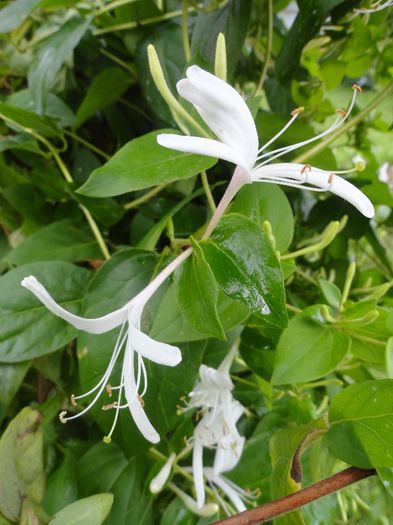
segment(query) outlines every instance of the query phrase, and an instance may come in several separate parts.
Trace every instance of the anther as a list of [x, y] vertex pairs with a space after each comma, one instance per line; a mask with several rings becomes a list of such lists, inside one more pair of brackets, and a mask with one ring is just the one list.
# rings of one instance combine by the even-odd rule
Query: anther
[[140, 404], [143, 409], [145, 405], [145, 403], [142, 397], [138, 394], [137, 397]]
[[292, 115], [290, 116], [294, 116], [304, 111], [304, 107], [300, 106], [302, 107], [298, 107], [293, 110], [290, 114]]
[[341, 109], [336, 109], [336, 113], [340, 115], [345, 118], [347, 116], [347, 112], [345, 110]]
[[73, 406], [77, 406], [76, 398], [74, 394], [71, 394], [70, 399], [71, 403]]
[[333, 181], [334, 175], [334, 173], [331, 173], [329, 176], [328, 181], [329, 187], [330, 187]]
[[110, 384], [108, 383], [106, 386], [106, 390], [108, 394], [109, 397], [112, 397], [112, 388]]
[[66, 411], [61, 411], [59, 415], [59, 419], [61, 423], [65, 424], [67, 421], [66, 417], [65, 417], [67, 413]]
[[106, 411], [109, 410], [110, 410], [116, 407], [117, 405], [118, 407], [118, 402], [115, 401], [115, 402], [102, 406], [102, 410]]
[[310, 164], [305, 164], [301, 169], [301, 174], [304, 174], [306, 170], [309, 171], [313, 168], [312, 167]]
[[358, 84], [354, 83], [352, 86], [352, 89], [358, 92], [359, 93], [363, 92], [362, 91], [362, 89]]
[[104, 436], [103, 438], [103, 442], [106, 444], [110, 444], [111, 442], [112, 441], [110, 436]]

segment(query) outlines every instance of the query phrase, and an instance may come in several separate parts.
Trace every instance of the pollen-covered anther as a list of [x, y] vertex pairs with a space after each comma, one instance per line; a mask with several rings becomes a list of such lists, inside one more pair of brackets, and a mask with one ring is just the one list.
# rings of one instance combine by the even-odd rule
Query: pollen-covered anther
[[112, 397], [112, 388], [110, 384], [108, 383], [106, 386], [106, 390], [108, 394], [109, 397]]
[[106, 411], [109, 410], [110, 410], [116, 407], [117, 405], [118, 407], [118, 402], [115, 401], [115, 402], [102, 406], [102, 410]]
[[334, 173], [330, 173], [332, 174], [329, 174], [328, 181], [329, 186], [331, 186], [335, 174]]
[[360, 87], [359, 85], [355, 83], [352, 85], [352, 89], [358, 92], [359, 93], [363, 92], [362, 91], [361, 85]]
[[305, 164], [301, 169], [301, 174], [304, 174], [306, 171], [310, 171], [312, 168], [313, 167], [309, 164]]
[[137, 395], [138, 400], [142, 408], [144, 408], [145, 404], [144, 400], [143, 399], [140, 395]]
[[73, 394], [71, 394], [70, 399], [71, 403], [73, 406], [77, 406], [76, 396]]
[[346, 117], [348, 113], [346, 113], [348, 112], [342, 109], [336, 109], [336, 113], [340, 115], [344, 118]]
[[60, 422], [64, 424], [67, 423], [67, 418], [65, 417], [67, 413], [66, 411], [62, 411], [61, 413], [60, 411], [59, 418]]
[[293, 116], [297, 115], [302, 112], [304, 111], [304, 107], [301, 106], [296, 108], [291, 112], [291, 116]]

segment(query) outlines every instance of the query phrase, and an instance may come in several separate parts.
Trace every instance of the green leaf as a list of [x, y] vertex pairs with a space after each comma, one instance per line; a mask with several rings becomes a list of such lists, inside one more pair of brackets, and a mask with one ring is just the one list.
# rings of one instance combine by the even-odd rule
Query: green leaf
[[78, 495], [78, 491], [75, 467], [75, 460], [70, 453], [66, 453], [64, 459], [58, 468], [52, 473], [47, 481], [43, 505], [47, 513], [51, 516], [76, 500]]
[[328, 447], [335, 456], [351, 465], [363, 468], [372, 468], [393, 467], [393, 379], [365, 381], [351, 385], [333, 398], [329, 412], [330, 428], [326, 436]]
[[28, 79], [29, 86], [34, 100], [37, 112], [42, 113], [45, 103], [46, 96], [53, 87], [57, 75], [64, 63], [70, 56], [88, 29], [90, 24], [90, 20], [77, 16], [70, 19], [64, 24], [53, 34], [44, 40], [38, 47], [35, 59], [31, 65], [29, 72]]
[[319, 284], [322, 292], [328, 304], [334, 308], [338, 308], [340, 304], [342, 295], [340, 289], [333, 283], [324, 279], [319, 279]]
[[47, 117], [42, 117], [28, 110], [2, 102], [0, 102], [0, 118], [5, 119], [8, 126], [15, 127], [19, 132], [20, 128], [18, 126], [14, 126], [13, 123], [19, 124], [23, 128], [31, 129], [46, 137], [52, 137], [59, 136], [60, 133], [51, 120]]
[[291, 243], [294, 231], [294, 223], [292, 210], [288, 200], [284, 192], [278, 186], [270, 184], [255, 184], [244, 186], [240, 191], [231, 207], [231, 212], [239, 213], [248, 217], [261, 226], [267, 220], [271, 225], [277, 248], [280, 252], [285, 252]]
[[0, 138], [0, 152], [1, 152], [13, 149], [18, 149], [32, 152], [38, 154], [42, 154], [37, 141], [28, 134], [19, 134], [17, 135], [10, 135]]
[[40, 504], [44, 493], [43, 437], [40, 422], [42, 417], [39, 412], [30, 408], [24, 408], [11, 422], [6, 429], [0, 441], [0, 511], [8, 520], [17, 521], [21, 511], [22, 505], [26, 498], [33, 503]]
[[[167, 343], [177, 343], [191, 341], [196, 341], [206, 339], [206, 334], [198, 330], [191, 325], [184, 316], [179, 304], [177, 297], [177, 288], [176, 284], [169, 286], [159, 305], [154, 317], [150, 335], [154, 338]], [[226, 333], [235, 326], [241, 323], [250, 315], [250, 311], [241, 304], [232, 300], [227, 296], [219, 291], [217, 306], [218, 316], [221, 324]]]
[[0, 33], [7, 33], [18, 27], [38, 4], [39, 4], [41, 0], [15, 0], [7, 5], [7, 6], [0, 10]]
[[113, 495], [103, 493], [81, 499], [69, 505], [56, 514], [53, 519], [52, 518], [48, 525], [101, 525], [109, 513], [113, 502]]
[[69, 219], [62, 221], [56, 222], [45, 227], [30, 236], [21, 244], [12, 250], [7, 255], [6, 260], [17, 266], [31, 262], [50, 260], [54, 259], [72, 262], [94, 259], [98, 259], [102, 256], [96, 240], [88, 230]]
[[200, 331], [207, 334], [220, 338], [225, 339], [225, 334], [217, 313], [218, 286], [212, 270], [204, 258], [203, 252], [199, 244], [193, 241], [193, 252], [183, 265], [181, 275], [178, 284], [178, 300], [184, 315], [190, 324]]
[[183, 153], [167, 149], [157, 143], [157, 135], [161, 133], [177, 133], [173, 130], [161, 130], [152, 132], [132, 140], [124, 146], [103, 166], [93, 171], [88, 180], [78, 191], [84, 195], [95, 197], [103, 197], [120, 195], [129, 192], [147, 188], [157, 185], [191, 177], [212, 166], [217, 160], [208, 157]]
[[334, 325], [314, 321], [310, 316], [316, 307], [310, 307], [301, 314], [295, 315], [289, 322], [288, 326], [283, 332], [278, 343], [272, 380], [273, 384], [301, 383], [314, 380], [323, 376], [334, 370], [343, 359], [349, 350], [351, 341], [348, 336], [337, 331]]
[[[278, 431], [273, 436], [270, 443], [270, 452], [272, 464], [271, 487], [271, 498], [275, 499], [286, 496], [299, 490], [302, 487], [293, 472], [293, 467], [294, 457], [299, 446], [309, 431], [309, 429], [302, 427], [292, 427]], [[275, 525], [304, 525], [305, 523], [302, 513], [299, 509], [274, 520]]]
[[3, 410], [8, 407], [21, 384], [28, 370], [30, 363], [27, 361], [22, 363], [12, 364], [0, 363], [0, 383], [2, 386], [0, 390], [0, 419], [1, 419]]
[[97, 111], [114, 102], [126, 91], [131, 81], [130, 73], [123, 70], [118, 67], [111, 67], [103, 70], [94, 78], [88, 90], [77, 111], [73, 127], [76, 128], [96, 113]]
[[285, 293], [280, 263], [268, 237], [254, 222], [240, 215], [230, 214], [221, 219], [212, 236], [210, 241], [201, 244], [207, 261], [212, 269], [220, 287], [228, 296], [245, 305], [255, 314], [262, 317], [268, 323], [281, 328], [287, 325], [287, 316], [285, 304]]
[[390, 337], [386, 345], [386, 366], [388, 378], [393, 379], [393, 337]]
[[30, 275], [36, 276], [62, 306], [77, 314], [80, 313], [82, 299], [90, 277], [90, 271], [65, 262], [53, 261], [27, 264], [15, 269], [0, 277], [0, 292], [2, 299], [0, 307], [0, 361], [11, 363], [23, 361], [54, 352], [72, 340], [76, 333], [74, 328], [53, 314], [30, 292], [21, 286], [22, 279]]

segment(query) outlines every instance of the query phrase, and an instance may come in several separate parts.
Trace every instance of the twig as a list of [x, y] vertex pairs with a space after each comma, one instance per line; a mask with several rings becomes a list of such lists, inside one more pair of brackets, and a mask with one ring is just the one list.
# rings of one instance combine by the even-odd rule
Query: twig
[[214, 523], [213, 525], [255, 525], [263, 523], [273, 518], [294, 510], [322, 497], [337, 491], [353, 483], [361, 480], [375, 474], [375, 470], [360, 469], [356, 467], [351, 467], [299, 491], [289, 495], [267, 503], [259, 507], [245, 511], [226, 519]]

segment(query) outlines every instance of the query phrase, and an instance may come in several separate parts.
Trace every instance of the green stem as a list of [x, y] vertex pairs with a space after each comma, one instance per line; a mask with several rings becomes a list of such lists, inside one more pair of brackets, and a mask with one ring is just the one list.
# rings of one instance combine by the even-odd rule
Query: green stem
[[269, 65], [271, 59], [273, 40], [273, 0], [268, 0], [268, 37], [266, 54], [265, 61], [261, 74], [259, 81], [256, 87], [255, 93], [259, 92], [263, 87], [266, 77]]
[[189, 40], [188, 31], [188, 0], [183, 0], [182, 13], [182, 39], [185, 58], [186, 62], [189, 63], [191, 58], [190, 44]]
[[101, 54], [109, 58], [114, 62], [121, 66], [125, 69], [130, 72], [133, 78], [136, 79], [136, 73], [134, 68], [129, 64], [128, 64], [124, 61], [112, 53], [103, 48], [100, 49]]
[[216, 207], [215, 203], [209, 184], [206, 172], [204, 170], [201, 174], [202, 186], [203, 184], [204, 191], [206, 195], [208, 203], [212, 213], [214, 214], [215, 210], [216, 212]]
[[[159, 16], [148, 18], [143, 20], [130, 22], [114, 25], [100, 29], [94, 30], [93, 33], [95, 35], [99, 35], [104, 34], [110, 32], [120, 31], [129, 29], [133, 29], [140, 26], [144, 26], [154, 24], [163, 21], [182, 16], [183, 11], [182, 9], [163, 14]], [[189, 10], [190, 12], [194, 9], [190, 8]]]
[[347, 132], [351, 127], [355, 126], [360, 122], [388, 96], [393, 90], [393, 79], [385, 88], [382, 92], [377, 95], [368, 105], [355, 116], [336, 131], [328, 136], [311, 149], [295, 158], [292, 162], [297, 163], [303, 163], [322, 151], [326, 147], [336, 140], [339, 137]]
[[125, 204], [124, 207], [125, 210], [129, 210], [135, 208], [151, 199], [152, 198], [166, 188], [168, 184], [162, 184], [158, 186], [147, 192], [140, 197], [137, 198], [130, 202]]
[[100, 8], [94, 13], [94, 17], [100, 16], [101, 15], [107, 12], [115, 9], [124, 5], [126, 5], [135, 2], [139, 0], [114, 0], [116, 1], [112, 1]]
[[112, 157], [97, 147], [86, 140], [79, 136], [75, 133], [67, 130], [64, 130], [65, 135], [66, 135], [80, 143], [86, 147], [99, 155], [106, 160], [108, 160]]

